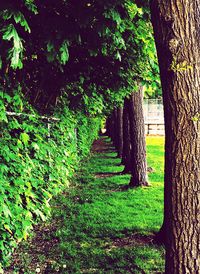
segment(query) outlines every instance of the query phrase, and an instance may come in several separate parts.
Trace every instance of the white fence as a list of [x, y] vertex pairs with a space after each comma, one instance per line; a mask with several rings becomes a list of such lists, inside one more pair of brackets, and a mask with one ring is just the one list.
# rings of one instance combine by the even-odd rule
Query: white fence
[[145, 131], [147, 135], [164, 135], [164, 119], [163, 106], [162, 99], [144, 99], [143, 104], [144, 111], [145, 127]]

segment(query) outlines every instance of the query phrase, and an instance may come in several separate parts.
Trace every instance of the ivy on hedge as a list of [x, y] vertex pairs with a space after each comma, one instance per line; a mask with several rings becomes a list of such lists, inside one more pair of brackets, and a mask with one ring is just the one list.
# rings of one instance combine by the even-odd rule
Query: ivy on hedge
[[[16, 244], [27, 237], [33, 225], [40, 221], [45, 221], [50, 212], [50, 208], [49, 203], [52, 197], [65, 189], [69, 185], [69, 181], [82, 158], [87, 156], [90, 150], [91, 144], [97, 136], [100, 124], [100, 119], [88, 117], [81, 112], [75, 113], [69, 110], [67, 106], [62, 106], [62, 114], [58, 108], [54, 115], [59, 117], [58, 121], [45, 120], [39, 116], [37, 112], [33, 110], [31, 106], [26, 103], [25, 107], [23, 97], [17, 90], [11, 95], [6, 94], [1, 91], [0, 96], [1, 116], [0, 125], [1, 129], [0, 170], [0, 248], [1, 263], [5, 264], [9, 258], [12, 251]], [[6, 109], [10, 111], [21, 112], [27, 112], [29, 107], [29, 115], [10, 116], [6, 114]]]

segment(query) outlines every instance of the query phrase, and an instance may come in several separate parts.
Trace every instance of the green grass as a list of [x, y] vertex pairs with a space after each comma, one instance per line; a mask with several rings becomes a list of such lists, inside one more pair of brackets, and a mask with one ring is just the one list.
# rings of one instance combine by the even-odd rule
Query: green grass
[[[45, 233], [41, 236], [43, 241], [53, 238], [57, 239], [59, 243], [52, 247], [50, 254], [36, 256], [37, 266], [38, 264], [44, 273], [110, 273], [143, 273], [148, 274], [164, 272], [164, 252], [163, 248], [155, 245], [151, 241], [153, 233], [159, 230], [162, 223], [163, 201], [163, 158], [164, 150], [162, 137], [147, 137], [147, 149], [148, 166], [153, 168], [153, 172], [149, 174], [149, 180], [152, 186], [125, 190], [122, 188], [129, 183], [130, 176], [118, 174], [124, 169], [120, 164], [120, 159], [116, 158], [116, 153], [112, 151], [112, 146], [107, 153], [93, 154], [91, 158], [84, 164], [76, 182], [65, 194], [59, 196], [53, 203], [53, 218], [51, 223], [55, 223], [55, 228], [50, 234], [50, 236]], [[21, 264], [26, 260], [25, 273], [34, 273], [33, 266], [27, 265], [27, 259], [22, 259]], [[117, 173], [109, 177], [95, 177], [95, 173], [101, 175], [107, 173]], [[27, 256], [31, 257], [27, 246]], [[45, 272], [44, 266], [49, 269]], [[108, 143], [108, 138], [104, 140]]]

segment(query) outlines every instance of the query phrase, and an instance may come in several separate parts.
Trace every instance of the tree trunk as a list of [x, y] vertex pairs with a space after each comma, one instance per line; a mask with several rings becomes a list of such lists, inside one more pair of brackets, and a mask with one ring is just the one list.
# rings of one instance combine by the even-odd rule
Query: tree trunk
[[124, 175], [126, 173], [129, 173], [131, 170], [131, 151], [130, 134], [130, 126], [128, 108], [128, 100], [126, 97], [124, 101], [123, 116], [123, 146], [122, 161], [122, 165], [123, 163], [125, 167], [123, 171]]
[[112, 135], [113, 139], [113, 143], [116, 150], [117, 150], [118, 144], [118, 134], [117, 119], [117, 109], [115, 108], [113, 112], [113, 133]]
[[110, 137], [113, 144], [115, 147], [115, 135], [116, 137], [115, 129], [116, 131], [115, 124], [115, 111], [113, 111], [109, 117], [107, 119], [106, 123], [106, 127], [107, 135]]
[[112, 120], [112, 116], [111, 115], [107, 117], [106, 122], [106, 132], [107, 136], [111, 138], [112, 140], [112, 125], [113, 121]]
[[164, 212], [164, 223], [162, 229], [165, 233], [166, 241], [166, 274], [187, 274], [200, 273], [200, 95], [199, 91], [200, 85], [200, 68], [199, 64], [200, 52], [200, 34], [199, 30], [200, 22], [200, 15], [199, 0], [188, 1], [184, 0], [152, 0], [151, 5], [152, 21], [154, 30], [159, 62], [163, 94], [165, 121], [166, 136], [165, 153], [165, 189]]
[[118, 157], [121, 158], [122, 158], [123, 146], [123, 109], [122, 107], [118, 107], [117, 110], [117, 133], [116, 131], [117, 145]]
[[131, 151], [131, 163], [132, 161], [131, 170], [131, 176], [132, 174], [131, 180], [129, 185], [132, 187], [146, 185], [148, 185], [147, 180], [147, 171], [146, 154], [145, 131], [144, 121], [143, 108], [142, 104], [143, 100], [142, 87], [140, 87], [138, 91], [139, 92], [133, 92], [128, 102], [129, 108], [128, 106], [129, 113], [130, 129]]

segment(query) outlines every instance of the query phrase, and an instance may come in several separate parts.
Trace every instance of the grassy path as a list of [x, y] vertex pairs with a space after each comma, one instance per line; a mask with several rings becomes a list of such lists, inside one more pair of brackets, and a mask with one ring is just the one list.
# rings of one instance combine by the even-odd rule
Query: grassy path
[[130, 175], [119, 175], [123, 168], [120, 164], [120, 159], [116, 158], [116, 153], [106, 137], [103, 137], [94, 143], [92, 157], [84, 163], [81, 172], [77, 176], [71, 188], [54, 200], [52, 205], [53, 209], [53, 217], [48, 224], [44, 224], [37, 227], [33, 239], [28, 243], [23, 245], [13, 258], [13, 263], [10, 269], [6, 273], [46, 273], [50, 274], [59, 273], [111, 273], [146, 273], [163, 273], [163, 248], [154, 245], [152, 241], [154, 232], [158, 230], [162, 222], [163, 176], [163, 139], [159, 137], [150, 137], [147, 139], [148, 149], [148, 164], [154, 170], [149, 176], [152, 186], [134, 189], [125, 190], [124, 186], [129, 183]]

